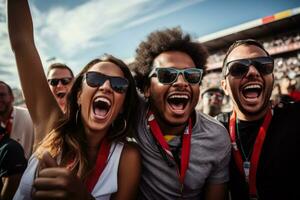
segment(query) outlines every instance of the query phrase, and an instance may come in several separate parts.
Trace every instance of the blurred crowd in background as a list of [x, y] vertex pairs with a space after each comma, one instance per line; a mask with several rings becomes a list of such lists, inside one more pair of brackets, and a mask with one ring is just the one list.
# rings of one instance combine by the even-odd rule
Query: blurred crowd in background
[[[298, 93], [300, 90], [300, 51], [297, 51], [298, 45], [300, 49], [300, 33], [289, 33], [289, 35], [278, 36], [274, 38], [267, 38], [263, 40], [260, 40], [264, 46], [271, 54], [274, 58], [275, 66], [274, 72], [275, 78], [275, 84], [273, 92], [271, 99], [274, 103], [279, 102], [282, 98], [285, 100], [293, 100], [293, 98], [290, 99], [289, 97], [292, 92]], [[220, 90], [221, 71], [222, 63], [227, 49], [223, 49], [210, 55], [208, 59], [208, 63], [212, 66], [214, 70], [208, 70], [202, 81], [201, 88], [201, 94], [199, 102], [197, 109], [203, 111], [205, 104], [209, 102], [203, 98], [208, 98], [208, 95], [204, 95], [207, 91], [214, 90], [218, 87]], [[223, 94], [223, 98], [218, 97], [216, 101], [212, 101], [216, 103], [221, 107], [220, 111], [227, 111], [231, 110], [231, 105], [228, 97]], [[15, 97], [15, 105], [24, 105], [24, 101], [22, 93], [19, 89], [15, 88], [13, 90]], [[218, 102], [221, 100], [221, 103]]]

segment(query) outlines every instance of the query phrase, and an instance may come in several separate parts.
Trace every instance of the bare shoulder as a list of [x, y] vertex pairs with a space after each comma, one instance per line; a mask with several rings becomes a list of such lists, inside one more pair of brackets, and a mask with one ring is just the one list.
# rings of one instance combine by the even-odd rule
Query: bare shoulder
[[136, 143], [130, 142], [125, 142], [123, 150], [121, 155], [120, 162], [118, 172], [118, 191], [114, 194], [112, 199], [117, 200], [128, 200], [135, 199], [136, 197], [139, 182], [141, 173], [141, 157]]
[[126, 174], [130, 172], [139, 172], [141, 168], [141, 157], [137, 144], [132, 142], [126, 142], [124, 145], [123, 152], [122, 150], [119, 167], [119, 172], [122, 173], [126, 173]]
[[139, 161], [141, 160], [140, 151], [139, 153], [138, 145], [134, 142], [126, 142], [124, 145], [124, 146], [121, 157], [122, 160], [127, 160], [124, 162], [131, 161], [135, 161], [133, 160]]

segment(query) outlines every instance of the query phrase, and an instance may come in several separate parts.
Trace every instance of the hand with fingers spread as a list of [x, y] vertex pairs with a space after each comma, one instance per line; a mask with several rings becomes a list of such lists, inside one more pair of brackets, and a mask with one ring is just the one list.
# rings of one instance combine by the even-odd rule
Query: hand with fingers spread
[[51, 157], [51, 155], [47, 152], [43, 154], [40, 167], [41, 167], [37, 177], [34, 182], [35, 191], [33, 194], [33, 198], [36, 199], [76, 199], [81, 200], [86, 199], [90, 199], [90, 195], [86, 189], [85, 185], [82, 182], [76, 175], [66, 168], [62, 167], [59, 167], [55, 159]]

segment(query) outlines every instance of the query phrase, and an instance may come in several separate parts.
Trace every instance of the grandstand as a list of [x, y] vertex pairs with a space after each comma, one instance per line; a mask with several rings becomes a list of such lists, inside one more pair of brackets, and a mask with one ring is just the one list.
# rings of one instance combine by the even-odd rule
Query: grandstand
[[[218, 71], [222, 67], [222, 63], [226, 50], [234, 41], [242, 39], [251, 38], [256, 39], [262, 42], [266, 48], [275, 59], [280, 59], [277, 62], [277, 68], [283, 65], [296, 65], [299, 70], [300, 48], [300, 7], [288, 10], [277, 13], [273, 15], [258, 19], [236, 26], [214, 33], [201, 37], [198, 40], [207, 47], [211, 55], [208, 60], [207, 72]], [[288, 59], [292, 57], [296, 59]]]

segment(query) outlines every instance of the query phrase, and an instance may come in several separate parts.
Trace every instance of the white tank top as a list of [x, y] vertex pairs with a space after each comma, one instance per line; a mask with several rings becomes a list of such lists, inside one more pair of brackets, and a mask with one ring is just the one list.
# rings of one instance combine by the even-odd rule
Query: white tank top
[[[118, 170], [121, 153], [123, 149], [124, 144], [119, 142], [111, 145], [108, 163], [107, 164], [96, 184], [91, 194], [95, 199], [100, 200], [109, 200], [113, 193], [117, 192], [118, 188]], [[23, 175], [16, 193], [13, 199], [16, 200], [32, 200], [31, 194], [33, 189], [32, 187], [35, 176], [36, 171], [39, 161], [33, 154], [30, 159], [27, 167]]]

